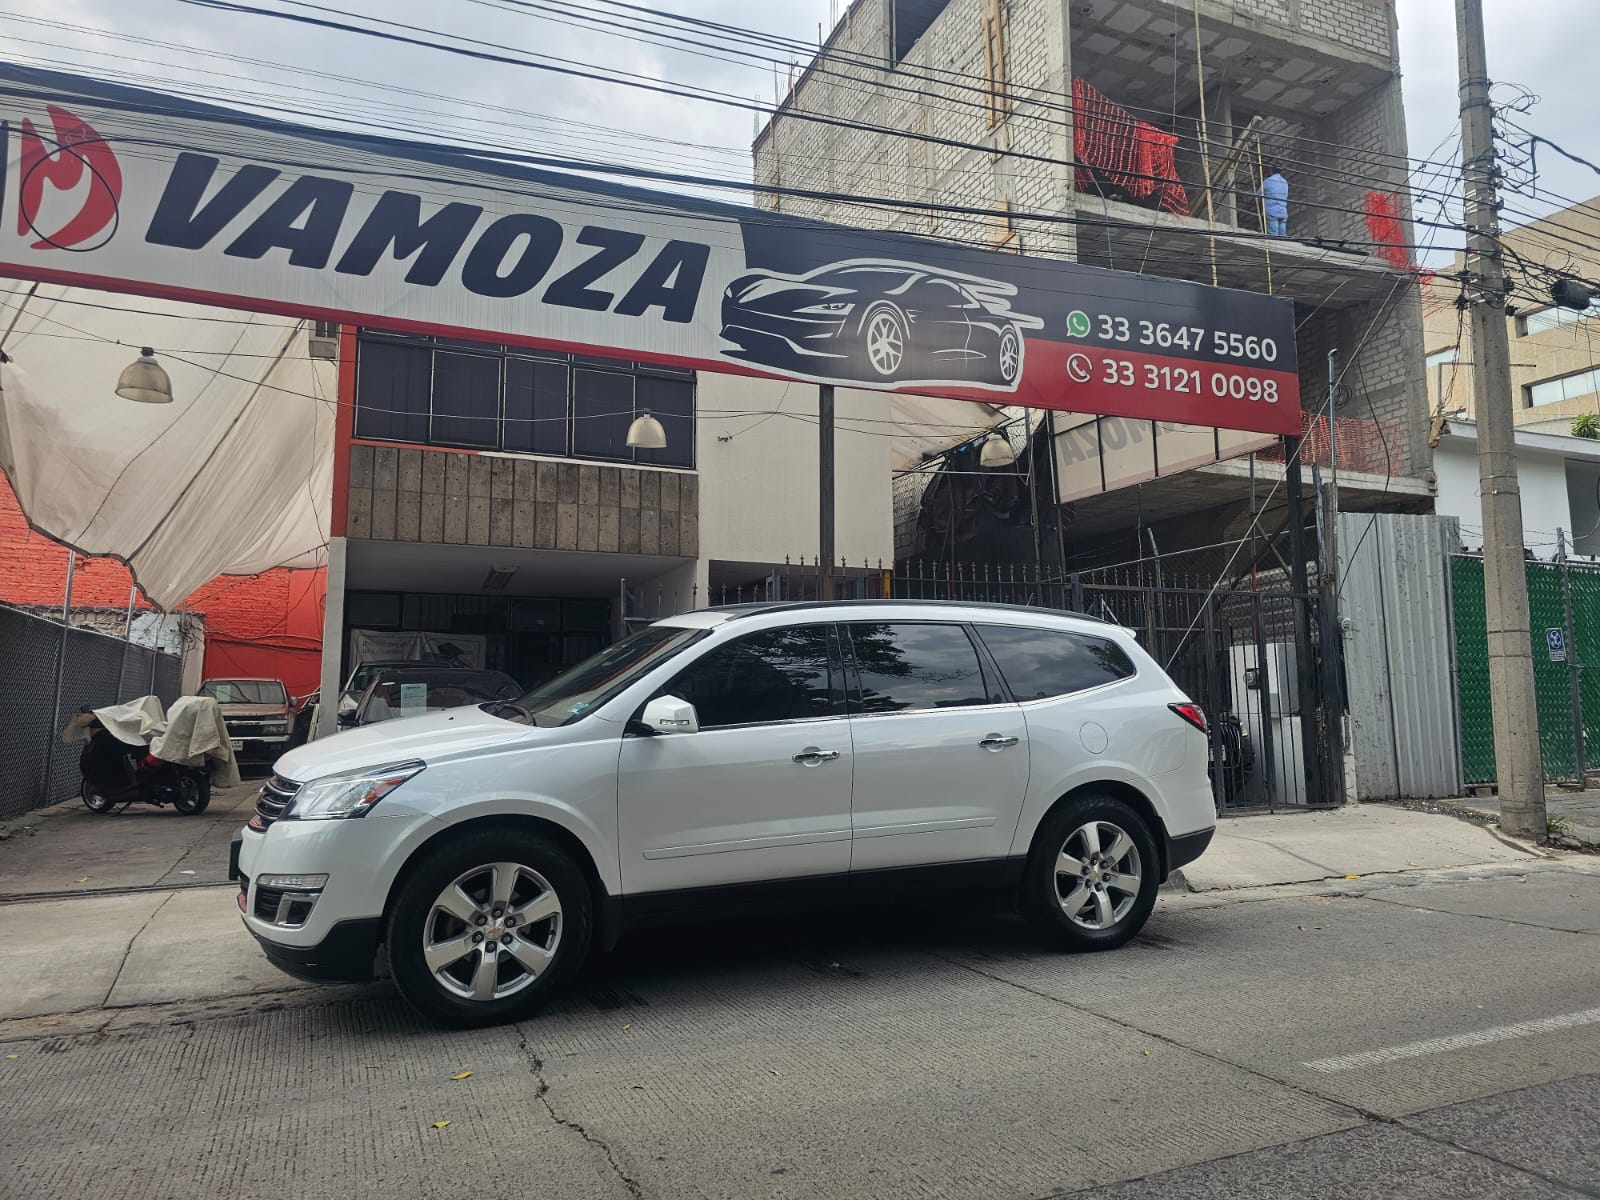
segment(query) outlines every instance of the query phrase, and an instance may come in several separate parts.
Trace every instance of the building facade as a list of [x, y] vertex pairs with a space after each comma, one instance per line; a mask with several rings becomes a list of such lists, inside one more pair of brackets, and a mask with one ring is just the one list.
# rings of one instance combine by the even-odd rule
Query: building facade
[[[1507, 305], [1513, 392], [1510, 401], [1516, 425], [1546, 433], [1567, 433], [1574, 418], [1600, 411], [1600, 362], [1594, 342], [1599, 305], [1584, 311], [1557, 306], [1543, 284], [1559, 272], [1581, 279], [1595, 279], [1600, 267], [1600, 201], [1599, 197], [1507, 231], [1500, 236], [1507, 249], [1508, 264], [1519, 285]], [[1455, 303], [1460, 285], [1454, 276], [1461, 266], [1459, 259], [1452, 271], [1440, 273], [1426, 288], [1426, 359], [1430, 406], [1439, 422], [1457, 414], [1472, 420], [1474, 407], [1470, 324]]]
[[[622, 635], [631, 622], [710, 603], [795, 594], [813, 573], [819, 546], [817, 388], [803, 384], [344, 327], [339, 334], [339, 408], [322, 681], [324, 694], [336, 693], [351, 665], [352, 633], [455, 635], [481, 648], [483, 664], [535, 685]], [[836, 392], [836, 553], [863, 577], [893, 557], [889, 456], [881, 395], [839, 387]], [[629, 426], [646, 412], [663, 423], [666, 447], [642, 450], [626, 445]]]
[[[754, 143], [754, 177], [763, 203], [779, 210], [1284, 296], [1297, 305], [1299, 365], [1310, 446], [1326, 460], [1330, 445], [1340, 444], [1342, 496], [1351, 505], [1426, 509], [1430, 503], [1422, 325], [1414, 258], [1394, 5], [1384, 0], [855, 0]], [[1169, 544], [1212, 542], [1249, 521], [1258, 499], [1283, 478], [1282, 461], [1245, 461], [1264, 439], [1085, 415], [1057, 414], [1041, 432], [1052, 438], [1069, 543], [1164, 521]], [[1264, 236], [1259, 181], [1277, 169], [1290, 188], [1287, 237]], [[902, 509], [914, 509], [921, 483], [896, 493]], [[907, 471], [929, 452], [920, 444], [896, 464]], [[944, 420], [960, 421], [960, 405], [943, 405]], [[968, 412], [973, 428], [994, 416]]]

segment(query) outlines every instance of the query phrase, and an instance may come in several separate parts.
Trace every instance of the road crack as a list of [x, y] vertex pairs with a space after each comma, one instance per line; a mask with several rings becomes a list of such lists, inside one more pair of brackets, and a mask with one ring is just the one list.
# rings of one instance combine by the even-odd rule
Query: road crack
[[627, 1190], [631, 1197], [642, 1198], [644, 1194], [640, 1184], [624, 1170], [608, 1142], [591, 1132], [580, 1122], [560, 1114], [550, 1099], [550, 1085], [544, 1074], [544, 1062], [530, 1045], [526, 1032], [519, 1023], [517, 1029], [520, 1049], [526, 1058], [530, 1073], [536, 1082], [537, 1088], [535, 1097], [557, 1125], [573, 1131], [602, 1153], [611, 1171]]
[[124, 969], [134, 944], [164, 907], [174, 898], [170, 893], [160, 902], [130, 938], [121, 958], [112, 981], [100, 1004], [101, 1009], [106, 1008]]

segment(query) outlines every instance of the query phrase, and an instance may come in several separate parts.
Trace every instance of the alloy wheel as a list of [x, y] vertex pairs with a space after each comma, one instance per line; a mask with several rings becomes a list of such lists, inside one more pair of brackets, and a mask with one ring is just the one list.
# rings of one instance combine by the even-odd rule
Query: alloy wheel
[[562, 902], [550, 883], [540, 872], [516, 863], [501, 862], [477, 866], [461, 874], [437, 895], [422, 928], [423, 955], [428, 970], [443, 989], [461, 998], [478, 1001], [500, 1000], [529, 987], [552, 964], [563, 933]]
[[999, 364], [1002, 380], [1008, 384], [1015, 382], [1019, 374], [1020, 356], [1020, 344], [1016, 334], [1008, 329], [1002, 336], [999, 349]]
[[1134, 908], [1142, 882], [1142, 862], [1134, 841], [1124, 829], [1112, 822], [1094, 819], [1077, 828], [1066, 839], [1057, 857], [1055, 875], [1057, 901], [1072, 923], [1089, 930], [1103, 931], [1117, 924]]
[[876, 372], [884, 376], [891, 376], [898, 370], [904, 354], [904, 339], [899, 322], [892, 312], [885, 310], [877, 313], [869, 321], [866, 340], [869, 359]]

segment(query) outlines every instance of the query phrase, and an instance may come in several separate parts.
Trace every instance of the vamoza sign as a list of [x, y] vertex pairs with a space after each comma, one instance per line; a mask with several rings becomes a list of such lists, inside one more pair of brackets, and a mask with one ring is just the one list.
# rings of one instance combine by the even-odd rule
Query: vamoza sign
[[1301, 425], [1292, 304], [1276, 298], [815, 222], [517, 167], [472, 153], [297, 127], [76, 77], [0, 66], [0, 274], [366, 325], [715, 370], [1273, 433], [1297, 433]]

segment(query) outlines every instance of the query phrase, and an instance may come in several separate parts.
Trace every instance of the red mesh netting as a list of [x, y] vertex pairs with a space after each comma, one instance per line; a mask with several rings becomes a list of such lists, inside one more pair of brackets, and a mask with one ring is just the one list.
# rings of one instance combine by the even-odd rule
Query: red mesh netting
[[1076, 188], [1082, 192], [1096, 192], [1094, 174], [1131, 196], [1143, 200], [1154, 198], [1158, 208], [1180, 215], [1190, 215], [1186, 191], [1178, 179], [1175, 156], [1178, 137], [1143, 122], [1080, 79], [1074, 79], [1074, 132]]
[[1404, 238], [1404, 229], [1400, 219], [1399, 200], [1397, 196], [1368, 190], [1364, 197], [1365, 219], [1369, 235], [1376, 245], [1376, 252], [1395, 268], [1416, 274], [1424, 279], [1432, 277], [1420, 269], [1413, 259]]

